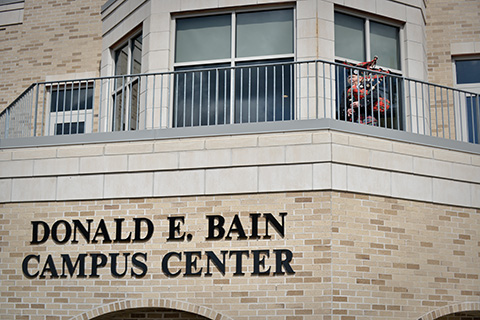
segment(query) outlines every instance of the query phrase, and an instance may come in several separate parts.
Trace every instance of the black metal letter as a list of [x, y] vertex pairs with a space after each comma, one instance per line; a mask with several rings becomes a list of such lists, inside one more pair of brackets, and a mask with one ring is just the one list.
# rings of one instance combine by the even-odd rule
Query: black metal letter
[[162, 269], [163, 273], [167, 275], [167, 276], [174, 277], [178, 276], [180, 274], [180, 270], [174, 273], [170, 272], [168, 265], [169, 260], [172, 256], [176, 256], [181, 262], [181, 254], [176, 252], [169, 252], [163, 257], [162, 262]]
[[[225, 220], [222, 216], [218, 215], [214, 215], [212, 216], [207, 216], [208, 222], [208, 236], [205, 240], [217, 240], [222, 239], [225, 233], [223, 226], [225, 222]], [[217, 235], [215, 235], [215, 231], [219, 231]]]
[[138, 256], [144, 257], [143, 258], [146, 263], [147, 259], [147, 253], [134, 253], [132, 257], [132, 265], [138, 268], [143, 272], [139, 273], [134, 272], [133, 268], [132, 267], [131, 274], [132, 276], [139, 277], [139, 278], [145, 276], [148, 270], [148, 269], [147, 265], [143, 262], [137, 259], [137, 255]]
[[27, 278], [33, 278], [37, 277], [39, 273], [38, 271], [31, 275], [28, 269], [28, 264], [30, 260], [35, 259], [38, 263], [40, 259], [40, 255], [29, 255], [23, 260], [22, 265], [22, 270], [24, 274]]
[[[33, 245], [36, 244], [40, 244], [45, 242], [48, 238], [50, 233], [50, 229], [47, 223], [46, 223], [42, 221], [32, 221], [33, 228], [32, 229], [32, 241], [29, 243]], [[40, 226], [40, 224], [43, 228], [43, 235], [42, 239], [38, 240], [38, 232], [39, 234], [38, 226]]]
[[176, 237], [177, 234], [180, 235], [180, 224], [184, 224], [184, 220], [185, 220], [183, 216], [175, 216], [171, 217], [168, 217], [169, 223], [169, 236], [166, 241], [183, 241], [185, 237], [185, 233], [182, 233], [180, 237]]
[[[289, 250], [284, 249], [281, 249], [277, 250], [273, 250], [276, 256], [276, 266], [274, 274], [282, 275], [286, 273], [282, 271], [282, 267], [284, 268], [287, 274], [295, 274], [295, 272], [291, 266], [290, 263], [293, 257], [293, 253]], [[281, 259], [283, 254], [285, 254], [285, 259]]]
[[[134, 218], [135, 226], [135, 235], [134, 242], [145, 242], [149, 240], [152, 236], [154, 231], [154, 226], [152, 222], [149, 219], [145, 218]], [[141, 226], [142, 222], [145, 222], [147, 227], [147, 232], [146, 234], [142, 239], [141, 234]]]

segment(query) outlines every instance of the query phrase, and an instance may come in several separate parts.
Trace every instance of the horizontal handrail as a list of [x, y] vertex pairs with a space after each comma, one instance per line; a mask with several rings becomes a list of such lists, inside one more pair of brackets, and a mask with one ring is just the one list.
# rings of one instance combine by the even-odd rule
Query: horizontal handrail
[[[33, 84], [0, 113], [0, 138], [30, 137], [105, 132], [239, 124], [244, 123], [280, 121], [298, 121], [324, 118], [374, 126], [384, 129], [404, 131], [471, 143], [479, 143], [480, 96], [476, 93], [408, 78], [393, 74], [351, 66], [343, 63], [318, 60], [304, 61], [283, 61], [265, 64], [205, 67], [188, 69], [182, 68], [175, 71], [39, 82]], [[351, 83], [357, 76], [358, 82]]]

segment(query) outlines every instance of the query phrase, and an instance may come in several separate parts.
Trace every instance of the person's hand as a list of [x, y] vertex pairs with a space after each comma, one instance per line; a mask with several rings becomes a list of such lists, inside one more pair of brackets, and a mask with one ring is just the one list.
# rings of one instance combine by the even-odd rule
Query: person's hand
[[352, 108], [348, 108], [350, 109], [347, 109], [347, 114], [349, 117], [353, 116], [351, 115], [355, 112]]
[[360, 104], [359, 101], [355, 101], [351, 104], [352, 108], [358, 108]]

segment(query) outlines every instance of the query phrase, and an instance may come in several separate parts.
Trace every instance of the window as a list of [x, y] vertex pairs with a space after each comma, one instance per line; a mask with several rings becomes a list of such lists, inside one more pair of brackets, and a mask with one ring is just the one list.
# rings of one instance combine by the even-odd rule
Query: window
[[399, 29], [398, 27], [374, 21], [368, 18], [362, 18], [339, 12], [335, 12], [335, 55], [339, 58], [359, 62], [372, 60], [376, 55], [378, 58], [378, 64], [383, 67], [397, 70], [401, 70], [400, 61], [400, 50]]
[[114, 131], [132, 130], [136, 130], [138, 124], [139, 100], [139, 76], [133, 76], [141, 73], [142, 47], [142, 34], [140, 33], [130, 39], [120, 47], [114, 51], [114, 67], [116, 79], [114, 83], [114, 90], [112, 94], [113, 102], [113, 122], [112, 126]]
[[0, 27], [18, 24], [22, 24], [24, 16], [24, 0], [0, 0]]
[[[401, 107], [398, 97], [402, 94], [402, 83], [396, 76], [383, 76], [349, 67], [338, 66], [336, 75], [337, 83], [337, 119], [374, 125], [389, 128], [401, 129], [403, 125]], [[401, 68], [400, 57], [400, 48], [399, 27], [386, 24], [373, 20], [367, 17], [360, 17], [336, 11], [334, 16], [335, 24], [335, 54], [339, 62], [347, 61], [353, 65], [362, 62], [371, 61], [378, 56], [377, 66], [399, 74]], [[359, 95], [364, 98], [357, 98], [356, 102], [360, 107], [351, 108], [354, 102], [349, 94], [355, 88], [366, 91], [367, 95]], [[348, 80], [356, 76], [362, 80], [355, 85]], [[381, 104], [385, 104], [385, 107], [376, 107]], [[348, 115], [353, 109], [354, 115]]]
[[93, 88], [89, 86], [84, 85], [80, 89], [78, 86], [74, 87], [67, 87], [65, 86], [61, 87], [53, 88], [51, 92], [50, 111], [53, 112], [76, 111], [81, 110], [92, 109], [93, 105]]
[[467, 108], [466, 109], [467, 117], [468, 137], [468, 141], [476, 144], [480, 144], [480, 131], [479, 133], [480, 127], [480, 99], [478, 95], [474, 96], [466, 96], [466, 104]]
[[293, 75], [291, 63], [294, 56], [294, 39], [293, 8], [248, 12], [235, 12], [224, 14], [176, 19], [175, 68], [176, 73], [175, 82], [173, 123], [176, 127], [236, 123], [282, 120], [293, 119], [292, 92]]
[[456, 72], [456, 76], [457, 84], [461, 85], [468, 84], [476, 84], [476, 86], [480, 86], [480, 59], [474, 59], [470, 60], [455, 60]]
[[477, 94], [465, 93], [463, 94], [465, 101], [466, 118], [468, 134], [468, 141], [476, 144], [480, 143], [480, 64], [480, 59], [462, 59], [460, 58], [455, 60], [456, 82], [458, 88]]
[[93, 103], [94, 90], [92, 85], [85, 82], [81, 82], [79, 83], [73, 83], [69, 85], [52, 85], [50, 89], [50, 133], [52, 129], [55, 135], [77, 134], [85, 133], [85, 123], [87, 121], [90, 129], [92, 119]]
[[81, 122], [74, 122], [57, 124], [55, 130], [55, 135], [59, 135], [76, 134], [85, 133], [85, 127], [84, 129], [85, 122], [83, 121]]

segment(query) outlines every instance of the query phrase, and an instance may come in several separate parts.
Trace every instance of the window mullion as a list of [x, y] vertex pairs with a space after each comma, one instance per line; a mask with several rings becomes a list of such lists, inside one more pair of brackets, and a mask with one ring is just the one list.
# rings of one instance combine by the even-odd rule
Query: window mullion
[[365, 20], [365, 47], [366, 53], [365, 51], [366, 57], [366, 61], [369, 61], [373, 58], [371, 58], [370, 39], [370, 21], [367, 17]]
[[236, 13], [232, 11], [231, 18], [231, 59], [230, 64], [232, 68], [230, 73], [230, 84], [231, 82], [230, 89], [230, 123], [232, 124], [234, 123], [235, 109], [235, 69], [232, 69], [235, 65], [236, 49]]

